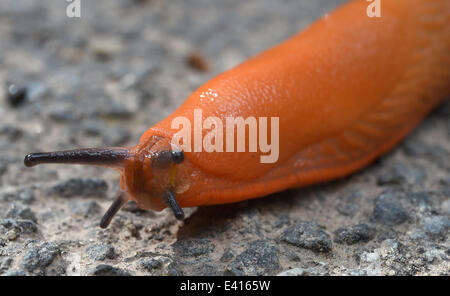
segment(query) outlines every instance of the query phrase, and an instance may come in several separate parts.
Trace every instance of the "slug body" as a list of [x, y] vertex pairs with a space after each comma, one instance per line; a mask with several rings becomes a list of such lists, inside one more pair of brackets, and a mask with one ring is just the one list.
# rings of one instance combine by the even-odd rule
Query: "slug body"
[[[381, 18], [367, 16], [368, 1], [358, 0], [349, 3], [322, 18], [298, 35], [250, 59], [238, 66], [219, 75], [196, 90], [174, 113], [145, 132], [136, 147], [129, 148], [126, 156], [114, 159], [115, 167], [122, 172], [121, 188], [127, 197], [133, 199], [144, 209], [160, 210], [171, 204], [163, 196], [169, 191], [176, 196], [176, 202], [183, 207], [229, 203], [264, 196], [287, 188], [307, 185], [345, 176], [363, 167], [390, 149], [411, 131], [427, 114], [450, 94], [450, 0], [381, 0]], [[176, 149], [170, 141], [178, 130], [172, 128], [173, 119], [182, 116], [194, 122], [194, 109], [201, 109], [203, 118], [214, 117], [225, 122], [227, 117], [279, 117], [279, 157], [275, 163], [260, 163], [261, 152], [184, 152], [183, 162], [164, 161], [163, 153]]]

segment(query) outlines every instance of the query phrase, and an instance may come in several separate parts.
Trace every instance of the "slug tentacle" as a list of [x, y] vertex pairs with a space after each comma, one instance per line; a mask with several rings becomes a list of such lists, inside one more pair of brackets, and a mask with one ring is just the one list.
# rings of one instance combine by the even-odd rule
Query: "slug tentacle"
[[25, 166], [30, 167], [41, 164], [48, 163], [75, 164], [82, 164], [106, 166], [114, 167], [118, 166], [120, 167], [122, 162], [130, 156], [129, 150], [125, 148], [83, 148], [85, 149], [80, 149], [61, 151], [50, 152], [32, 153], [25, 156], [24, 161]]
[[173, 189], [169, 189], [166, 193], [164, 198], [167, 204], [172, 210], [174, 214], [175, 217], [179, 220], [183, 220], [185, 216], [183, 211], [176, 199], [176, 197], [175, 193]]
[[111, 205], [102, 218], [100, 223], [100, 227], [103, 228], [107, 228], [110, 223], [112, 219], [115, 215], [120, 209], [129, 199], [126, 193], [125, 192], [121, 192]]

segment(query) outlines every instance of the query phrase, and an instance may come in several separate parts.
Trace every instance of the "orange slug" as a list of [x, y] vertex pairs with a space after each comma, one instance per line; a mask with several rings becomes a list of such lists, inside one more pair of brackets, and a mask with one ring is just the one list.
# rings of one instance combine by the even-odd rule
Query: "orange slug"
[[[292, 187], [304, 186], [345, 176], [365, 166], [397, 144], [436, 106], [450, 94], [450, 0], [379, 0], [381, 17], [369, 17], [368, 8], [371, 2], [356, 0], [348, 3], [322, 18], [294, 37], [217, 76], [199, 88], [171, 115], [146, 131], [137, 146], [129, 148], [95, 148], [32, 154], [26, 156], [24, 162], [27, 167], [43, 163], [68, 163], [100, 165], [117, 169], [121, 174], [120, 193], [101, 221], [100, 226], [105, 228], [123, 204], [129, 200], [135, 200], [142, 209], [160, 210], [170, 206], [178, 220], [184, 218], [183, 207], [230, 203], [263, 196]], [[246, 150], [235, 149], [239, 133], [234, 133], [234, 126], [224, 135], [219, 133], [209, 138], [213, 129], [229, 118], [279, 118], [276, 122], [270, 122], [265, 139], [278, 140], [279, 146], [275, 161], [260, 161], [267, 151], [251, 149], [250, 121], [244, 121]], [[215, 145], [221, 144], [235, 151], [199, 150], [194, 129], [188, 132], [186, 137], [173, 141], [180, 129], [177, 119], [182, 118], [196, 125], [195, 110], [200, 110], [203, 118], [213, 118], [212, 122], [203, 125], [200, 135]], [[232, 143], [225, 143], [230, 131]]]

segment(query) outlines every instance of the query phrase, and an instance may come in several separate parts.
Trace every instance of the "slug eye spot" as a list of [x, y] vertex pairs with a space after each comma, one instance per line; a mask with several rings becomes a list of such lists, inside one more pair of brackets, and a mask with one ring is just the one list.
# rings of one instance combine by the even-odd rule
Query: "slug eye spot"
[[183, 151], [177, 150], [164, 150], [157, 153], [153, 156], [151, 157], [152, 161], [152, 168], [165, 168], [169, 167], [170, 164], [179, 164], [183, 162], [184, 160], [184, 155]]
[[172, 150], [171, 152], [171, 156], [172, 160], [175, 164], [179, 164], [183, 162], [184, 160], [184, 154], [182, 150], [178, 151]]

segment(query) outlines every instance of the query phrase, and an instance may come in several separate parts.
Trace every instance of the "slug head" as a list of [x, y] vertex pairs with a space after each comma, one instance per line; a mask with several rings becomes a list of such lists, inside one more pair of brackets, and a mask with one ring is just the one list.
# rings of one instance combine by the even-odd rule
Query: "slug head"
[[121, 187], [125, 191], [137, 202], [140, 208], [160, 211], [171, 204], [167, 199], [168, 191], [172, 194], [180, 194], [184, 192], [189, 188], [188, 177], [185, 166], [184, 154], [182, 150], [172, 144], [169, 139], [157, 136], [152, 136], [147, 140], [134, 147], [130, 157], [124, 162], [124, 173], [122, 174]]
[[102, 166], [117, 169], [121, 174], [120, 191], [116, 199], [105, 214], [101, 221], [100, 226], [106, 228], [117, 211], [129, 200], [135, 200], [141, 209], [161, 210], [169, 206], [177, 219], [184, 219], [184, 214], [176, 198], [176, 194], [185, 192], [189, 187], [187, 175], [184, 165], [184, 155], [183, 151], [172, 145], [168, 139], [152, 135], [147, 141], [131, 148], [92, 148], [28, 154], [24, 160], [24, 164], [29, 167], [45, 163], [84, 164]]

